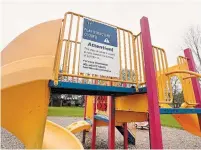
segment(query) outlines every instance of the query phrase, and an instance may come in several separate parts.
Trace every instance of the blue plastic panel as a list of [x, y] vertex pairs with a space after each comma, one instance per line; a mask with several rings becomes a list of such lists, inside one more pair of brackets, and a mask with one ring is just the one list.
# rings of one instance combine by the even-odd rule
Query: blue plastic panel
[[201, 109], [199, 108], [160, 108], [160, 114], [201, 114]]
[[57, 86], [54, 85], [54, 81], [51, 80], [49, 83], [49, 88], [50, 86], [53, 90], [54, 91], [58, 91], [56, 92], [62, 91], [68, 94], [75, 94], [92, 95], [127, 95], [137, 94], [146, 93], [146, 87], [140, 88], [138, 93], [137, 91], [136, 93], [136, 89], [134, 88], [119, 87], [111, 86], [107, 86], [91, 84], [74, 83], [70, 82], [62, 82], [60, 81]]
[[94, 118], [98, 120], [104, 121], [105, 122], [109, 122], [109, 120], [107, 116], [101, 115], [95, 115]]
[[[128, 143], [131, 144], [135, 145], [135, 138], [129, 130], [127, 130], [128, 132]], [[116, 126], [117, 130], [124, 136], [124, 127], [120, 126]]]

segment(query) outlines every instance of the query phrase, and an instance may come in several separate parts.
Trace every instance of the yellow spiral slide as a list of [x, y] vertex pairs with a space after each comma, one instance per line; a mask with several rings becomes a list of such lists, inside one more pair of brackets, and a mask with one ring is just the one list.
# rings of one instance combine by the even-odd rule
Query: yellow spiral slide
[[46, 22], [38, 25], [26, 31], [13, 40], [7, 47], [5, 47], [1, 53], [2, 58], [1, 62], [2, 78], [2, 86], [1, 90], [2, 102], [2, 126], [16, 136], [24, 144], [26, 148], [57, 148], [71, 149], [75, 148], [79, 149], [83, 149], [83, 147], [79, 140], [68, 130], [58, 125], [46, 120], [47, 116], [49, 99], [50, 92], [49, 94], [48, 82], [52, 77], [54, 63], [60, 30], [62, 23], [62, 19], [59, 19]]

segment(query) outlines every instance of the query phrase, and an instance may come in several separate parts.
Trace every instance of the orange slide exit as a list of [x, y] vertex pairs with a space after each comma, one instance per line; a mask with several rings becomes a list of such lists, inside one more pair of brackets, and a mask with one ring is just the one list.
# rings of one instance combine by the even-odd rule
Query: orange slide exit
[[199, 124], [198, 115], [196, 114], [185, 114], [179, 115], [181, 114], [176, 114], [172, 116], [178, 121], [178, 122], [182, 127], [185, 130], [193, 134], [201, 137], [201, 130]]

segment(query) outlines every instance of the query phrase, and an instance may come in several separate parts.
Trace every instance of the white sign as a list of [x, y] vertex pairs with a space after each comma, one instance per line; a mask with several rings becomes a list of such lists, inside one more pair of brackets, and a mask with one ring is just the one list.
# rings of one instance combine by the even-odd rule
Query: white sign
[[82, 39], [81, 44], [80, 61], [79, 68], [80, 68], [79, 72], [82, 73], [93, 74], [102, 76], [115, 77], [119, 77], [119, 56], [117, 40], [117, 29], [107, 25], [92, 21], [88, 19], [84, 18], [84, 22]]

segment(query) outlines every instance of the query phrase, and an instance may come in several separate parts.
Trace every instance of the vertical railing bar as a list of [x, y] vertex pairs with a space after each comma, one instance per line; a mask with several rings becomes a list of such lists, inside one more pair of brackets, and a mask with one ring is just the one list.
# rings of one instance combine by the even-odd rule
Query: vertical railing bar
[[162, 63], [162, 69], [163, 73], [165, 73], [165, 69], [163, 56], [162, 52], [163, 54], [162, 50], [160, 50], [160, 54]]
[[130, 34], [128, 33], [129, 46], [129, 50], [130, 60], [130, 80], [132, 81], [133, 80], [132, 73], [132, 67], [131, 54], [131, 49], [130, 38]]
[[[185, 59], [186, 61], [186, 59], [182, 57], [180, 57], [182, 61], [182, 63], [184, 67], [181, 69], [187, 69], [186, 66], [187, 68], [186, 63]], [[189, 79], [183, 80], [181, 81], [184, 83], [185, 91], [189, 90], [187, 89], [187, 85], [190, 78]], [[189, 100], [189, 96], [188, 92], [184, 92], [184, 93], [188, 93], [186, 95], [186, 100], [188, 103], [192, 103], [193, 102], [190, 98]], [[184, 75], [184, 77], [191, 76], [189, 75]]]
[[[162, 65], [161, 64], [162, 68], [163, 76], [165, 75], [165, 69], [164, 64], [163, 53], [161, 49], [158, 50], [160, 50], [160, 54]], [[167, 83], [166, 85], [165, 80], [162, 79], [162, 84], [164, 87], [164, 91], [163, 89], [164, 93], [164, 97], [166, 101], [168, 99], [167, 95], [168, 97], [168, 93], [166, 96], [165, 94], [165, 90], [167, 89]]]
[[[65, 41], [65, 45], [64, 52], [65, 54], [65, 52], [68, 53], [67, 46], [67, 41]], [[65, 69], [64, 68], [64, 62], [65, 64], [64, 59], [63, 57], [63, 64], [62, 71], [63, 73]], [[67, 62], [66, 61], [66, 63], [67, 63]], [[67, 68], [67, 67], [66, 66], [66, 68]]]
[[119, 43], [118, 41], [119, 45], [119, 54], [120, 68], [120, 79], [122, 79], [122, 65], [121, 52], [121, 44], [120, 33], [120, 29], [116, 29], [118, 30], [118, 39]]
[[183, 65], [182, 61], [182, 58], [180, 56], [179, 60], [180, 59], [181, 70], [183, 68], [182, 63]]
[[80, 16], [78, 16], [77, 25], [76, 33], [75, 44], [74, 53], [74, 57], [73, 68], [72, 73], [75, 74], [75, 68], [76, 60], [77, 48], [78, 36], [79, 30]]
[[181, 69], [180, 62], [180, 57], [177, 57], [177, 63], [179, 67], [179, 69]]
[[64, 51], [64, 55], [63, 66], [63, 73], [67, 73], [67, 58], [69, 46], [70, 43], [71, 31], [73, 19], [73, 14], [71, 14], [71, 17], [69, 30], [68, 34], [67, 47], [66, 51]]
[[145, 82], [145, 74], [144, 61], [144, 54], [142, 53], [144, 53], [142, 45], [142, 37], [140, 33], [140, 44], [141, 50], [142, 62], [142, 66], [143, 74], [142, 72], [144, 79]]
[[185, 63], [185, 59], [183, 57], [183, 63]]
[[137, 38], [137, 42], [138, 56], [138, 60], [139, 64], [138, 62], [139, 68], [139, 79], [141, 83], [141, 78], [142, 80], [141, 75], [141, 63], [140, 54], [139, 43], [139, 39], [138, 41], [139, 35]]
[[138, 88], [138, 73], [137, 69], [138, 71], [137, 66], [137, 55], [136, 57], [137, 53], [136, 50], [135, 39], [137, 39], [133, 36], [132, 38], [133, 48], [134, 62], [135, 78], [137, 80], [135, 81], [137, 86], [135, 87]]
[[80, 74], [79, 69], [80, 59], [80, 55], [81, 49], [79, 50], [78, 61], [78, 76]]
[[58, 84], [58, 79], [60, 67], [60, 60], [62, 51], [62, 47], [64, 36], [65, 29], [67, 17], [67, 15], [65, 15], [64, 18], [63, 22], [63, 26], [61, 28], [60, 33], [61, 33], [59, 37], [59, 41], [58, 46], [56, 59], [55, 66], [55, 72], [54, 76], [55, 80], [54, 84]]
[[159, 86], [158, 82], [159, 83], [158, 67], [156, 66], [158, 66], [156, 56], [156, 51], [157, 51], [155, 47], [152, 47], [154, 60], [154, 63], [156, 75], [157, 87], [159, 88], [158, 84]]
[[158, 65], [160, 74], [161, 74], [161, 67], [160, 60], [158, 52], [159, 51], [157, 47], [156, 49], [156, 53]]
[[[62, 26], [63, 22], [62, 20], [62, 22], [59, 34], [57, 46], [55, 58], [54, 65], [54, 71], [53, 69], [55, 76], [56, 74], [55, 73], [57, 69], [56, 66], [58, 59], [59, 55], [58, 57], [59, 49], [57, 48], [59, 48], [61, 37], [61, 33], [63, 25]], [[62, 43], [63, 45], [63, 42]], [[60, 59], [59, 58], [59, 60], [60, 60]], [[59, 63], [60, 63], [60, 62], [59, 61]]]
[[[170, 83], [170, 78], [168, 75], [168, 84], [170, 91], [170, 97], [172, 103], [173, 101], [172, 88], [171, 81]], [[163, 48], [164, 54], [165, 64], [166, 68], [166, 72], [168, 72], [168, 65], [167, 56], [165, 51]]]
[[[156, 49], [157, 59], [159, 70], [159, 78], [158, 76], [160, 83], [163, 83], [161, 76], [161, 67], [160, 60], [158, 52], [159, 51], [157, 47]], [[163, 96], [164, 91], [163, 93], [163, 89], [162, 84], [160, 84], [162, 93]], [[159, 99], [160, 100], [161, 102], [161, 99]], [[162, 101], [163, 101], [164, 100], [162, 100]]]
[[[156, 51], [154, 47], [152, 47], [153, 52], [154, 56], [153, 54], [154, 58], [154, 62], [155, 70], [157, 72], [156, 57]], [[158, 78], [158, 74], [156, 74], [157, 76]]]
[[179, 69], [183, 69], [182, 68], [181, 58], [179, 56], [178, 59]]
[[[154, 60], [154, 63], [156, 75], [157, 87], [159, 89], [159, 84], [160, 80], [159, 76], [160, 78], [160, 74], [158, 72], [158, 62], [156, 58], [157, 56], [156, 57], [157, 49], [154, 47], [152, 47]], [[159, 91], [161, 90], [157, 90]]]
[[164, 52], [165, 64], [166, 68], [166, 72], [168, 72], [168, 65], [167, 56], [165, 52], [164, 50]]
[[72, 45], [72, 42], [70, 42], [69, 48], [69, 52], [67, 57], [68, 63], [68, 72], [69, 74], [70, 63], [71, 58], [70, 60], [71, 57]]
[[128, 80], [127, 77], [127, 63], [126, 50], [126, 42], [125, 35], [125, 31], [123, 31], [123, 35], [124, 43], [124, 53], [125, 65], [125, 69], [126, 81]]

